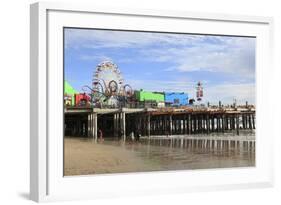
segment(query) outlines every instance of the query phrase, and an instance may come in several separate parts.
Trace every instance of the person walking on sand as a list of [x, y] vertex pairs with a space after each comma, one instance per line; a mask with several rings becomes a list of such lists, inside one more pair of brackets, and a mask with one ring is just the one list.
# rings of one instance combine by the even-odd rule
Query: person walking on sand
[[101, 129], [98, 130], [99, 134], [99, 137], [100, 141], [103, 141], [103, 133]]
[[132, 143], [134, 140], [135, 142], [134, 132], [131, 132], [130, 136], [131, 138]]
[[120, 139], [121, 141], [124, 136], [124, 133], [122, 129], [120, 131]]
[[139, 140], [139, 131], [137, 129], [135, 140], [137, 143]]

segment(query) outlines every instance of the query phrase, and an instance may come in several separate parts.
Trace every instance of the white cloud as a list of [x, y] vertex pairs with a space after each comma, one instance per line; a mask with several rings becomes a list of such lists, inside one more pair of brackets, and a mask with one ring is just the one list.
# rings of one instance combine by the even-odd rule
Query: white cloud
[[65, 33], [65, 42], [68, 47], [72, 47], [77, 48], [81, 47], [96, 48], [113, 48], [136, 47], [141, 47], [153, 45], [157, 44], [168, 45], [180, 45], [182, 46], [187, 45], [191, 46], [197, 42], [203, 41], [205, 37], [201, 35], [179, 35], [164, 33], [139, 32], [114, 31], [106, 30], [100, 30], [78, 29], [67, 29]]
[[146, 80], [144, 84], [143, 80], [131, 79], [132, 78], [128, 79], [125, 79], [125, 82], [131, 85], [133, 89], [140, 90], [138, 89], [143, 89], [149, 91], [156, 91], [160, 92], [164, 91], [169, 92], [188, 92], [194, 88], [195, 83], [190, 81], [176, 81], [156, 80]]
[[86, 54], [88, 55], [83, 54], [78, 57], [82, 60], [89, 61], [95, 61], [99, 62], [106, 61], [111, 61], [117, 63], [129, 63], [133, 62], [133, 60], [128, 58], [112, 59], [111, 57], [104, 55], [92, 55]]
[[[208, 42], [202, 43], [201, 42], [196, 44], [191, 47], [186, 47], [163, 49], [144, 49], [140, 52], [147, 57], [145, 59], [153, 61], [173, 63], [173, 66], [166, 69], [166, 71], [172, 71], [174, 70], [182, 72], [199, 71], [205, 71], [218, 72], [229, 73], [240, 76], [243, 76], [247, 78], [253, 79], [255, 74], [255, 41], [254, 39], [235, 37], [223, 39], [225, 38], [213, 37], [217, 39], [220, 39], [220, 43], [214, 45], [214, 44]], [[206, 39], [210, 39], [210, 37], [206, 37]]]
[[111, 61], [113, 60], [109, 57], [104, 55], [81, 55], [80, 58], [82, 60], [88, 60], [92, 61], [90, 60], [99, 61]]
[[220, 101], [224, 104], [229, 104], [233, 103], [233, 100], [236, 99], [238, 104], [243, 104], [247, 101], [251, 104], [255, 104], [255, 84], [253, 83], [237, 84], [225, 83], [227, 84], [222, 84], [214, 86], [212, 86], [204, 88], [204, 98], [205, 100], [210, 102], [211, 103], [218, 104], [219, 100]]

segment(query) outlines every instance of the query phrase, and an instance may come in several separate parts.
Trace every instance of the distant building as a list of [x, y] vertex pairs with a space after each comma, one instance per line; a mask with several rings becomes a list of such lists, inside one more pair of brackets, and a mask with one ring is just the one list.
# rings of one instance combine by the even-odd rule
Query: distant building
[[79, 93], [74, 95], [75, 97], [75, 106], [89, 106], [90, 104], [91, 97], [85, 93]]
[[187, 105], [189, 104], [188, 99], [188, 94], [183, 92], [167, 92], [163, 93], [165, 94], [165, 104], [168, 106], [182, 106]]
[[157, 92], [145, 91], [141, 89], [142, 90], [138, 90], [134, 91], [134, 94], [135, 98], [138, 102], [140, 107], [163, 107], [165, 103], [165, 100], [164, 93], [160, 92]]
[[165, 101], [164, 94], [159, 92], [153, 92], [140, 90], [136, 90], [135, 92], [135, 96], [137, 100], [141, 102], [146, 101], [150, 101], [163, 102]]
[[75, 104], [75, 100], [74, 95], [78, 93], [67, 81], [64, 81], [64, 101], [65, 105], [69, 105], [74, 106]]

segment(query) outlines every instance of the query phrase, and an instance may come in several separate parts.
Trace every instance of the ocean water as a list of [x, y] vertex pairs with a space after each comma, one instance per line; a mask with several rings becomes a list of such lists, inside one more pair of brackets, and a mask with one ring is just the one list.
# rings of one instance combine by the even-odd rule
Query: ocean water
[[157, 170], [178, 170], [221, 168], [242, 167], [251, 167], [255, 166], [255, 142], [253, 139], [253, 134], [247, 134], [249, 135], [239, 136], [239, 140], [244, 138], [251, 139], [251, 141], [236, 141], [234, 136], [233, 138], [231, 134], [229, 140], [207, 140], [205, 135], [195, 137], [195, 139], [185, 139], [182, 143], [181, 139], [176, 138], [172, 140], [166, 139], [163, 140], [159, 139], [150, 139], [152, 140], [142, 139], [138, 142], [127, 142], [105, 141], [104, 143], [109, 145], [118, 146], [131, 152], [146, 162], [161, 167]]

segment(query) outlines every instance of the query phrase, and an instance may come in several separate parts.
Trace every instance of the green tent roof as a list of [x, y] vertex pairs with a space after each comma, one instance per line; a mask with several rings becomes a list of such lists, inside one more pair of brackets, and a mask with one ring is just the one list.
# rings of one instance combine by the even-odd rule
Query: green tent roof
[[64, 93], [72, 95], [78, 93], [67, 81], [64, 81]]

